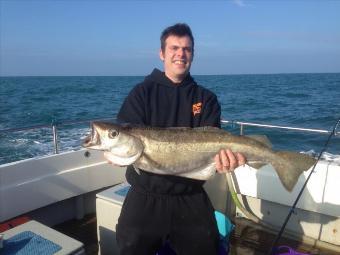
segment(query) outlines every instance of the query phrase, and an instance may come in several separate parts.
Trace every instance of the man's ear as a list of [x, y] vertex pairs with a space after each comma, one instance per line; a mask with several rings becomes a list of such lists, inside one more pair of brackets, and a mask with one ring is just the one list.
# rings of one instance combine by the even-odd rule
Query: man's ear
[[159, 56], [162, 62], [163, 60], [164, 62], [164, 57], [162, 49], [161, 48], [159, 52]]

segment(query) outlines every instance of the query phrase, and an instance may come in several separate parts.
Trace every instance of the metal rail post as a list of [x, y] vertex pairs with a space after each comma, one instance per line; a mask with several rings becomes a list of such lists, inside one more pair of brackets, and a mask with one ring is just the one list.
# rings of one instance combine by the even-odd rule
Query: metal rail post
[[57, 123], [54, 119], [52, 122], [52, 127], [53, 139], [54, 149], [54, 153], [57, 154], [59, 153], [58, 144], [58, 138], [57, 127]]
[[243, 124], [240, 124], [240, 135], [243, 135], [244, 133], [244, 128]]

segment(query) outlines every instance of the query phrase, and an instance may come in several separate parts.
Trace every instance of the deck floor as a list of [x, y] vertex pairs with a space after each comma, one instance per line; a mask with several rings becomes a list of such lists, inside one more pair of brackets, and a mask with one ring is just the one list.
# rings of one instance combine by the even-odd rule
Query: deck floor
[[55, 226], [53, 228], [58, 231], [75, 239], [81, 242], [85, 245], [85, 251], [87, 255], [93, 255], [98, 254], [98, 250], [97, 227], [97, 223], [96, 218], [94, 214], [85, 216], [82, 220], [71, 220]]
[[[275, 235], [245, 219], [236, 219], [234, 223], [236, 227], [232, 234], [230, 241], [231, 248], [230, 255], [267, 255], [275, 238]], [[96, 228], [96, 219], [95, 215], [89, 215], [80, 220], [72, 220], [58, 225], [53, 228], [71, 237], [84, 243], [86, 254], [91, 255], [98, 254], [98, 246]], [[287, 245], [300, 252], [307, 253], [313, 255], [321, 254], [324, 255], [335, 255], [339, 253], [326, 250], [320, 250], [287, 238], [282, 238], [279, 243], [279, 245]]]

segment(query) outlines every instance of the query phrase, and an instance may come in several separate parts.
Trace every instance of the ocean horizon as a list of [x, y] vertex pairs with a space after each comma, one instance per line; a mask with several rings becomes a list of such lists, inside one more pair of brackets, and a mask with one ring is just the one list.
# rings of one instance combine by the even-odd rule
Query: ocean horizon
[[[274, 72], [272, 73], [239, 73], [211, 74], [197, 74], [191, 73], [192, 77], [199, 76], [223, 76], [244, 75], [285, 75], [306, 74], [340, 74], [340, 72]], [[150, 73], [145, 73], [147, 74], [124, 75], [73, 75], [0, 75], [0, 78], [31, 77], [144, 77]]]

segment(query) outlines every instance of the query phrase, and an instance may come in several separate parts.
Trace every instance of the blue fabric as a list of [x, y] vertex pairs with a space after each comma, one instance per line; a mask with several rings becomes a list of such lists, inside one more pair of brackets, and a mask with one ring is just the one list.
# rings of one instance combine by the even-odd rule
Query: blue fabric
[[30, 254], [39, 255], [51, 255], [62, 249], [62, 247], [30, 231], [24, 231], [8, 239], [3, 241], [3, 247], [0, 251], [0, 255], [32, 255]]
[[226, 239], [228, 242], [229, 240], [229, 238], [230, 234], [234, 228], [235, 227], [231, 222], [228, 217], [226, 217], [223, 213], [216, 211], [215, 212], [215, 217], [217, 222], [218, 228], [220, 235]]
[[227, 255], [229, 252], [229, 238], [230, 234], [233, 230], [235, 226], [232, 224], [228, 217], [226, 217], [223, 213], [216, 211], [215, 212], [215, 216], [219, 232], [220, 236], [219, 247], [218, 255]]

